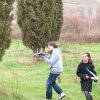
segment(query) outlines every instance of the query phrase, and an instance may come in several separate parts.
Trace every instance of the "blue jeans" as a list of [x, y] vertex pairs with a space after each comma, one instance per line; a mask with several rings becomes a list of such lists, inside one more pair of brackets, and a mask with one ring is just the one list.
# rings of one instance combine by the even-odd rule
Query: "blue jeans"
[[52, 87], [53, 87], [55, 91], [59, 94], [63, 93], [62, 92], [62, 89], [57, 85], [56, 80], [59, 75], [60, 74], [54, 74], [50, 73], [46, 84], [46, 99], [52, 99]]

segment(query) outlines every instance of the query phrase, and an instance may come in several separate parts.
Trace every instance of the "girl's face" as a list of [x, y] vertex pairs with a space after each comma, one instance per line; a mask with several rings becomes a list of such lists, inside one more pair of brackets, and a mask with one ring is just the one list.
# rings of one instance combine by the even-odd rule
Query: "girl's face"
[[88, 54], [84, 54], [82, 59], [83, 63], [88, 63], [89, 59], [90, 58], [86, 55]]
[[49, 45], [48, 44], [48, 48], [51, 52], [54, 48], [54, 47]]

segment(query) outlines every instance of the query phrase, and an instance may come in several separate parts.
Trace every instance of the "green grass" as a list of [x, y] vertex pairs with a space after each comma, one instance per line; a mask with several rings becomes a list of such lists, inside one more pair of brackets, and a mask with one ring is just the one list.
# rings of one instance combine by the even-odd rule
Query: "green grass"
[[[45, 99], [45, 91], [46, 81], [48, 77], [49, 72], [49, 68], [47, 64], [43, 61], [42, 61], [38, 63], [34, 63], [30, 65], [27, 64], [31, 62], [32, 62], [32, 51], [24, 46], [23, 45], [21, 41], [17, 41], [13, 40], [11, 45], [10, 47], [6, 52], [3, 58], [3, 60], [0, 64], [0, 100], [43, 100], [44, 97]], [[100, 46], [99, 42], [98, 44], [92, 43], [94, 44], [78, 44], [64, 43], [60, 43], [60, 45], [61, 49], [65, 52], [62, 53], [63, 57], [63, 60], [64, 70], [61, 77], [61, 83], [58, 84], [62, 87], [62, 88], [66, 94], [66, 98], [64, 100], [85, 100], [85, 98], [81, 91], [80, 86], [79, 78], [76, 75], [76, 71], [78, 63], [81, 61], [82, 55], [85, 52], [90, 52], [99, 77], [100, 77]], [[98, 84], [96, 88], [93, 88], [93, 93], [94, 100], [100, 100], [100, 84], [98, 81]], [[53, 100], [57, 100], [56, 99], [58, 96], [53, 90]]]

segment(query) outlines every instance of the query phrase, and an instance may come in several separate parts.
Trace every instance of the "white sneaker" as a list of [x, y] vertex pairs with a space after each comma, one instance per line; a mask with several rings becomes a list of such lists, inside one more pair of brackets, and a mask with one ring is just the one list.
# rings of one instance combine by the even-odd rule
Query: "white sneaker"
[[65, 97], [65, 93], [63, 91], [59, 96], [58, 100], [63, 99]]

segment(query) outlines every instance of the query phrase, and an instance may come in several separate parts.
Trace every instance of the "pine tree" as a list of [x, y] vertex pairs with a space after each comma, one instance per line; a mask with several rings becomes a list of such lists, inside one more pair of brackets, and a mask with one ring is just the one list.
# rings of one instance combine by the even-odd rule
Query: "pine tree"
[[[62, 21], [62, 20], [59, 21], [60, 18], [56, 18], [56, 17], [59, 17], [59, 15], [62, 17], [62, 15], [59, 14], [59, 12], [62, 14], [62, 12], [59, 11], [62, 11], [62, 7], [61, 10], [59, 10], [59, 9], [61, 6], [58, 5], [60, 4], [60, 1], [58, 3], [57, 0], [18, 0], [18, 23], [22, 31], [22, 39], [24, 44], [25, 44], [25, 46], [29, 47], [30, 48], [35, 51], [39, 50], [40, 48], [45, 48], [46, 45], [47, 45], [48, 42], [49, 42], [50, 40], [57, 40], [59, 38], [59, 34], [58, 33], [61, 33], [59, 31], [62, 28], [58, 29], [60, 27], [61, 24], [60, 25], [58, 25], [60, 23], [60, 21]], [[52, 36], [55, 36], [55, 38], [52, 38]], [[53, 35], [56, 34], [57, 36]], [[59, 10], [58, 12], [57, 10]], [[59, 21], [58, 23], [57, 21]], [[55, 14], [57, 14], [55, 15]], [[54, 32], [54, 31], [56, 31]], [[57, 7], [58, 6], [58, 7]], [[54, 16], [54, 17], [53, 16]], [[53, 17], [53, 18], [52, 17]], [[55, 18], [56, 18], [56, 19]], [[55, 24], [54, 24], [55, 23]]]
[[11, 20], [10, 13], [12, 9], [12, 4], [14, 0], [1, 0], [0, 3], [0, 60], [2, 60], [2, 56], [3, 56], [5, 52], [5, 48], [6, 50], [10, 45], [11, 40], [10, 37], [11, 31], [10, 26]]

